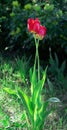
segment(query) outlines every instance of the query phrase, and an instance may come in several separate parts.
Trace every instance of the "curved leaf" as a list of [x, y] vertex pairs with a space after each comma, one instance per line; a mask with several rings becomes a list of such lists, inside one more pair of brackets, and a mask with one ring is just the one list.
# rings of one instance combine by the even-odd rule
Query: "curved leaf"
[[15, 90], [5, 87], [4, 90], [9, 94], [13, 95], [17, 95], [17, 94], [16, 90]]
[[26, 108], [29, 115], [31, 119], [32, 122], [33, 110], [33, 106], [31, 100], [31, 98], [26, 95], [22, 90], [18, 89], [18, 94], [22, 102]]
[[49, 98], [48, 101], [51, 102], [55, 102], [53, 103], [60, 102], [60, 99], [59, 99], [55, 97], [51, 97], [53, 98]]

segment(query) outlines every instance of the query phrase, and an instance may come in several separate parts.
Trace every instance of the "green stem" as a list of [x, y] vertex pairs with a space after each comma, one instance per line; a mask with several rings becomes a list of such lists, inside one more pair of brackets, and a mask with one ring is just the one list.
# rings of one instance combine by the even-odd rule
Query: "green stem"
[[38, 50], [39, 42], [37, 42], [36, 45], [36, 53], [37, 61], [38, 73], [38, 82], [40, 79], [40, 70], [39, 59], [39, 55]]
[[36, 67], [36, 62], [37, 64], [38, 69], [37, 67], [38, 70], [38, 82], [40, 79], [40, 70], [39, 57], [38, 49], [39, 45], [39, 40], [37, 41], [35, 37], [35, 42], [36, 50], [35, 59], [34, 70]]
[[[36, 68], [36, 64], [37, 58], [37, 54], [35, 52], [35, 58], [34, 67], [34, 71]], [[36, 45], [36, 38], [34, 36], [35, 42], [35, 47]]]
[[[38, 54], [38, 82], [40, 79], [40, 68], [39, 57], [39, 52]], [[39, 45], [39, 40], [38, 43]]]

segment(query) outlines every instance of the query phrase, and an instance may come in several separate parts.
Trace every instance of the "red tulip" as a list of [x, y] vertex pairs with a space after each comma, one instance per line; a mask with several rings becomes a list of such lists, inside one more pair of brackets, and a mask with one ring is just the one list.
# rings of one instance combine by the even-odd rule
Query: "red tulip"
[[43, 39], [45, 37], [46, 33], [46, 27], [40, 25], [40, 28], [38, 34], [37, 34], [40, 39]]
[[33, 33], [34, 33], [37, 39], [43, 39], [46, 34], [46, 27], [40, 25], [40, 22], [38, 18], [35, 19], [35, 20], [31, 18], [29, 19], [28, 20], [28, 30]]
[[37, 17], [35, 20], [31, 18], [29, 19], [28, 20], [28, 29], [29, 31], [34, 33], [38, 33], [40, 27], [40, 23]]

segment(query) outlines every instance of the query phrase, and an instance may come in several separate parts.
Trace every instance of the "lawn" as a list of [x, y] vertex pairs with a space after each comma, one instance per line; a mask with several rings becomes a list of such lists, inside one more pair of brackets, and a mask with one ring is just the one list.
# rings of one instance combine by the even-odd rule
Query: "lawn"
[[[14, 95], [8, 94], [4, 89], [5, 87], [10, 88], [14, 90], [17, 87], [21, 88], [23, 91], [29, 95], [30, 95], [30, 84], [29, 73], [28, 71], [30, 67], [30, 62], [32, 61], [28, 61], [25, 57], [19, 58], [13, 58], [11, 59], [5, 58], [2, 56], [0, 56], [0, 130], [27, 130], [28, 127], [27, 124], [28, 121], [25, 114], [25, 108], [24, 106], [18, 98]], [[67, 93], [65, 88], [60, 86], [60, 85], [61, 84], [57, 83], [57, 79], [54, 77], [53, 79], [53, 76], [49, 75], [49, 73], [48, 72], [48, 76], [50, 80], [46, 80], [46, 82], [44, 86], [42, 94], [43, 100], [47, 99], [51, 97], [57, 97], [59, 98], [61, 102], [59, 103], [55, 103], [53, 104], [54, 108], [56, 108], [54, 112], [49, 114], [44, 124], [44, 130], [66, 130], [67, 128], [67, 123], [66, 125], [67, 119]], [[21, 75], [19, 67], [19, 65], [21, 65], [24, 67], [20, 70], [22, 71], [22, 75]], [[49, 107], [51, 107], [52, 104], [51, 103]], [[46, 90], [45, 88], [46, 86]], [[21, 64], [18, 64], [19, 63]]]

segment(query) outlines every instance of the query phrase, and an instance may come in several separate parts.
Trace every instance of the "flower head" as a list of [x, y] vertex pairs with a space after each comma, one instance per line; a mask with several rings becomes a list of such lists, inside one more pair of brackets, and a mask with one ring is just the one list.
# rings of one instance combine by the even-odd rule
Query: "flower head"
[[28, 28], [29, 32], [33, 33], [37, 39], [41, 39], [40, 40], [44, 38], [46, 34], [46, 27], [42, 26], [40, 23], [39, 19], [37, 18], [34, 20], [33, 18], [29, 18], [28, 21]]
[[40, 23], [37, 17], [35, 20], [31, 18], [29, 19], [28, 20], [28, 29], [29, 31], [34, 33], [38, 33], [40, 27]]
[[43, 39], [45, 37], [46, 33], [46, 27], [40, 25], [40, 28], [38, 33], [37, 34], [39, 38], [39, 39]]

